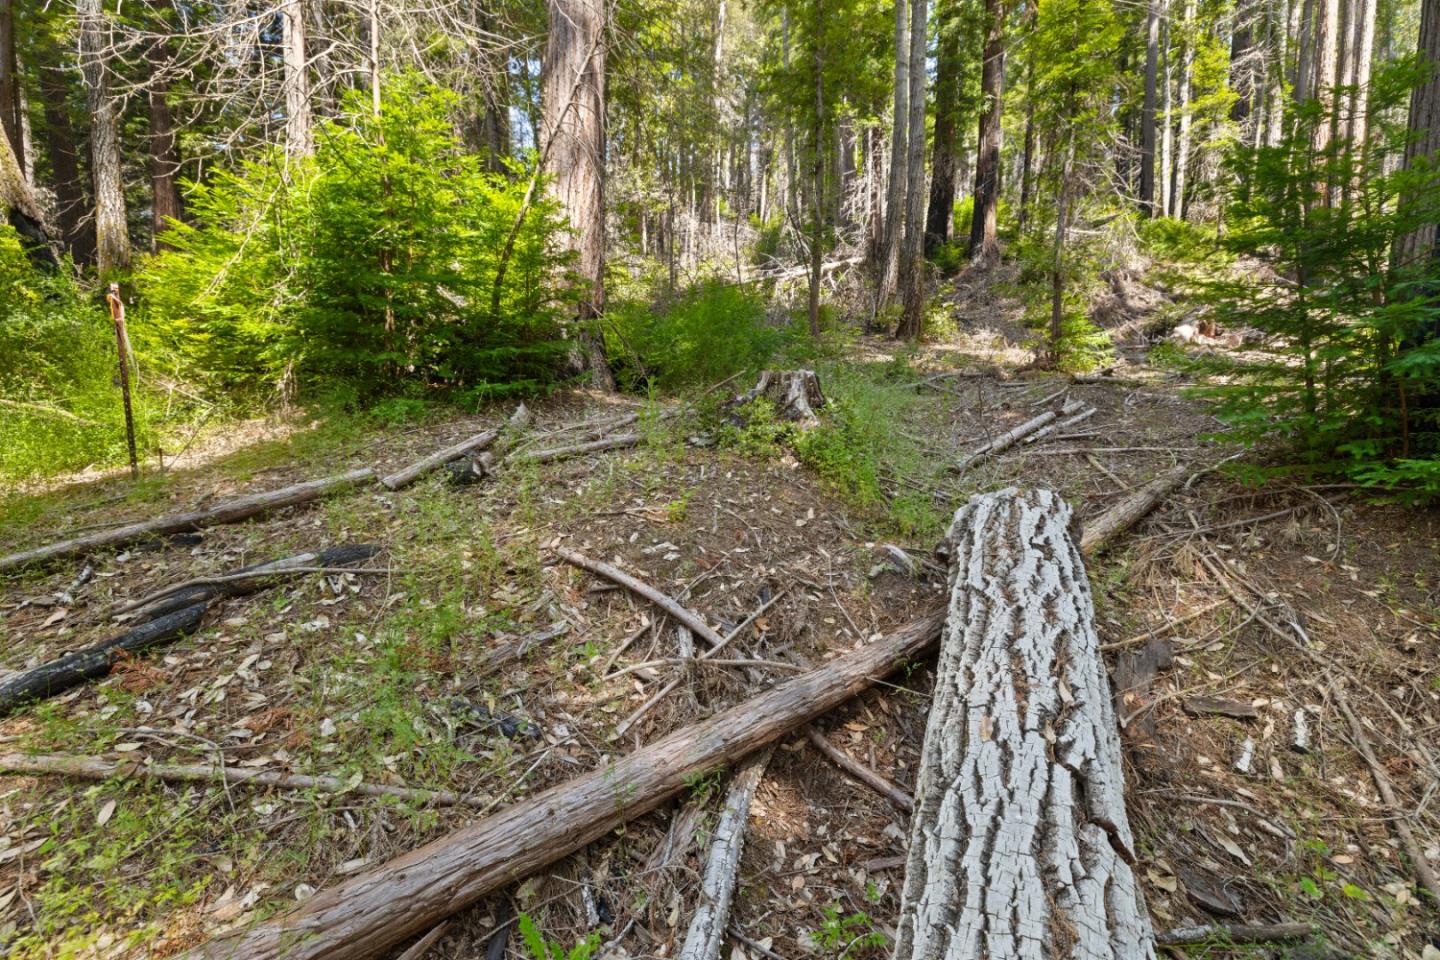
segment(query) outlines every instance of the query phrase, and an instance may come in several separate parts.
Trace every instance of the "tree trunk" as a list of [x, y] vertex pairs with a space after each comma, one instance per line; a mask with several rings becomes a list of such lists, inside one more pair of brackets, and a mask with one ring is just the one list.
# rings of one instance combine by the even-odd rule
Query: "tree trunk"
[[876, 313], [884, 311], [894, 299], [898, 281], [900, 251], [903, 241], [906, 198], [905, 193], [908, 152], [908, 137], [910, 54], [907, 24], [907, 0], [895, 0], [895, 66], [889, 179], [887, 189], [884, 235], [881, 251], [881, 261], [877, 266]]
[[[151, 72], [148, 94], [150, 169], [152, 189], [152, 245], [155, 250], [168, 249], [162, 237], [172, 221], [179, 221], [183, 214], [182, 200], [178, 183], [178, 176], [181, 159], [175, 125], [168, 100], [170, 81], [168, 73], [173, 61], [173, 53], [164, 39], [154, 42], [147, 51]], [[171, 9], [169, 0], [161, 0], [151, 5], [162, 19]], [[156, 27], [161, 30], [168, 29], [163, 20]]]
[[814, 110], [812, 134], [812, 218], [809, 256], [810, 264], [808, 288], [808, 321], [811, 335], [817, 339], [820, 335], [820, 286], [822, 278], [824, 229], [823, 176], [825, 115], [824, 111], [823, 6], [822, 0], [812, 0], [815, 22], [813, 26], [814, 94]]
[[1072, 130], [1068, 135], [1068, 140], [1057, 191], [1056, 220], [1052, 250], [1051, 279], [1051, 310], [1049, 343], [1051, 360], [1057, 364], [1060, 360], [1064, 339], [1064, 297], [1065, 275], [1063, 259], [1069, 212], [1069, 182], [1075, 149], [1073, 141], [1075, 135]]
[[283, 33], [282, 39], [286, 122], [285, 139], [287, 155], [296, 158], [310, 156], [313, 152], [313, 125], [306, 36], [305, 0], [288, 0], [282, 9]]
[[14, 0], [0, 0], [0, 130], [8, 140], [19, 167], [23, 172], [27, 167], [27, 160], [23, 118], [25, 110], [23, 93], [19, 77], [15, 30]]
[[1160, 29], [1163, 0], [1150, 0], [1146, 20], [1146, 58], [1144, 84], [1144, 97], [1141, 122], [1141, 159], [1139, 199], [1142, 212], [1149, 216], [1156, 215], [1156, 115], [1159, 67]]
[[975, 497], [957, 512], [947, 538], [951, 549], [950, 602], [918, 777], [894, 958], [900, 960], [981, 957], [1028, 959], [1075, 957], [1138, 960], [1154, 957], [1153, 933], [1133, 864], [1138, 860], [1125, 808], [1122, 757], [1113, 703], [1094, 625], [1094, 608], [1084, 566], [1071, 532], [1070, 508], [1051, 491], [1006, 491]]
[[54, 266], [56, 259], [50, 247], [52, 235], [29, 182], [7, 138], [0, 135], [0, 211], [5, 214], [7, 222], [17, 231], [33, 263], [39, 266]]
[[[1173, 149], [1174, 145], [1173, 96], [1170, 23], [1168, 17], [1162, 27], [1160, 81], [1163, 86], [1161, 93], [1163, 108], [1159, 137], [1160, 171], [1157, 187], [1159, 209], [1162, 216], [1171, 216], [1171, 190], [1173, 183]], [[1169, 5], [1167, 0], [1166, 9], [1168, 15]]]
[[614, 392], [615, 385], [596, 324], [604, 311], [605, 221], [604, 217], [605, 157], [605, 8], [602, 0], [547, 0], [548, 31], [543, 74], [543, 130], [553, 177], [549, 188], [568, 218], [572, 228], [571, 246], [577, 255], [575, 267], [581, 285], [578, 312], [579, 363], [597, 389]]
[[982, 67], [981, 106], [974, 194], [974, 207], [968, 253], [973, 261], [990, 262], [998, 259], [997, 214], [1000, 191], [1000, 161], [1002, 146], [1002, 127], [1001, 123], [1004, 89], [1004, 35], [1006, 8], [1005, 0], [984, 0], [987, 23]]
[[1230, 112], [1230, 119], [1238, 125], [1242, 132], [1240, 139], [1244, 140], [1243, 131], [1248, 124], [1253, 122], [1255, 111], [1255, 98], [1257, 89], [1253, 64], [1255, 54], [1253, 42], [1257, 0], [1241, 0], [1237, 3], [1233, 17], [1230, 46], [1229, 83], [1237, 95]]
[[[1026, 59], [1026, 117], [1022, 150], [1021, 183], [1018, 217], [1018, 232], [1023, 238], [1028, 223], [1033, 193], [1033, 172], [1036, 128], [1035, 123], [1035, 102], [1034, 91], [1035, 59], [1034, 44], [1030, 43]], [[1031, 32], [1033, 36], [1035, 19], [1031, 18]]]
[[131, 258], [123, 180], [120, 138], [121, 111], [118, 103], [109, 93], [107, 77], [108, 64], [112, 53], [110, 24], [101, 9], [101, 0], [77, 0], [77, 7], [81, 71], [85, 81], [91, 120], [91, 163], [95, 204], [95, 225], [97, 245], [97, 267], [101, 278], [130, 268]]
[[[1409, 140], [1405, 151], [1404, 162], [1406, 169], [1414, 169], [1425, 163], [1440, 162], [1440, 3], [1423, 3], [1418, 45], [1420, 59], [1431, 66], [1431, 71], [1426, 81], [1414, 88], [1411, 94], [1408, 124]], [[1427, 222], [1400, 239], [1396, 244], [1395, 259], [1399, 265], [1419, 265], [1430, 259], [1440, 257], [1440, 233], [1435, 222]], [[1426, 201], [1426, 191], [1418, 191], [1406, 198], [1407, 206]], [[1432, 176], [1428, 190], [1433, 191], [1440, 187]]]
[[1180, 71], [1178, 94], [1180, 116], [1178, 141], [1173, 178], [1173, 190], [1169, 207], [1171, 216], [1184, 221], [1186, 206], [1185, 195], [1187, 175], [1190, 161], [1192, 124], [1191, 107], [1191, 96], [1192, 76], [1195, 57], [1195, 43], [1192, 36], [1196, 11], [1196, 0], [1186, 0], [1181, 38], [1183, 49]]
[[964, 66], [962, 46], [963, 29], [960, 23], [960, 4], [955, 0], [944, 0], [943, 5], [937, 5], [937, 48], [934, 130], [931, 177], [924, 241], [924, 256], [933, 258], [950, 239], [958, 171], [960, 92]]
[[1376, 0], [1355, 0], [1356, 15], [1353, 45], [1355, 66], [1353, 81], [1355, 88], [1350, 95], [1351, 139], [1356, 149], [1366, 149], [1369, 136], [1369, 86], [1372, 72], [1375, 38]]
[[239, 958], [254, 960], [371, 960], [473, 902], [595, 841], [614, 828], [656, 808], [694, 783], [695, 778], [750, 754], [850, 698], [904, 662], [924, 654], [938, 636], [941, 619], [938, 615], [914, 622], [887, 637], [858, 648], [699, 723], [689, 726], [590, 772], [507, 807], [500, 812], [320, 892], [281, 917], [255, 925], [182, 954], [188, 960]]
[[79, 155], [72, 121], [67, 72], [58, 63], [46, 61], [40, 65], [39, 81], [45, 121], [45, 143], [56, 201], [55, 212], [58, 236], [65, 244], [75, 262], [84, 265], [92, 264], [95, 254], [95, 239], [92, 224], [87, 216], [85, 193], [79, 167]]
[[909, 126], [907, 134], [906, 191], [905, 226], [899, 277], [902, 300], [902, 315], [896, 336], [918, 341], [923, 329], [925, 261], [923, 254], [924, 215], [926, 202], [925, 137], [927, 71], [927, 0], [911, 0], [910, 61], [908, 102]]

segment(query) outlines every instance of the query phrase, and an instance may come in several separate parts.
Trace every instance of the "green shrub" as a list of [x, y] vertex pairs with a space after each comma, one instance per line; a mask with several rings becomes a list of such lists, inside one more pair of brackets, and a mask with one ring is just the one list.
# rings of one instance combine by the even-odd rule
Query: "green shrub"
[[[12, 228], [0, 222], [0, 483], [22, 481], [94, 465], [108, 466], [125, 461], [127, 449], [113, 329], [104, 303], [89, 300], [67, 273], [45, 274], [34, 270]], [[133, 401], [142, 453], [154, 445], [148, 369], [142, 367], [133, 385]]]
[[778, 353], [802, 338], [794, 327], [778, 327], [768, 322], [764, 297], [749, 289], [719, 280], [708, 280], [684, 292], [679, 298], [667, 304], [652, 307], [638, 302], [612, 304], [608, 314], [608, 348], [617, 378], [632, 390], [649, 386], [675, 387], [718, 382], [734, 374], [761, 369]]
[[1202, 295], [1222, 325], [1254, 327], [1264, 334], [1259, 360], [1247, 363], [1211, 392], [1235, 439], [1252, 443], [1279, 437], [1290, 451], [1281, 471], [1344, 474], [1360, 482], [1387, 488], [1405, 487], [1415, 496], [1435, 495], [1440, 470], [1440, 265], [1427, 255], [1415, 263], [1396, 262], [1394, 247], [1420, 225], [1440, 219], [1437, 170], [1422, 165], [1401, 171], [1397, 161], [1405, 146], [1405, 127], [1393, 119], [1417, 77], [1413, 62], [1378, 70], [1371, 87], [1371, 142], [1363, 151], [1340, 139], [1318, 154], [1311, 146], [1314, 127], [1330, 121], [1315, 103], [1308, 104], [1277, 146], [1237, 150], [1231, 162], [1244, 177], [1228, 212], [1227, 249], [1269, 266], [1209, 280]]
[[507, 262], [502, 255], [524, 200], [526, 181], [485, 172], [481, 157], [464, 150], [451, 119], [457, 107], [456, 97], [409, 75], [389, 82], [381, 117], [373, 117], [358, 95], [347, 101], [348, 116], [320, 126], [314, 160], [297, 163], [273, 155], [190, 188], [194, 225], [177, 225], [166, 237], [177, 248], [146, 262], [137, 279], [148, 318], [181, 356], [226, 387], [342, 381], [353, 385], [358, 397], [440, 390], [476, 399], [533, 387], [560, 375], [566, 346], [561, 337], [564, 257], [556, 246], [561, 228], [553, 202], [541, 198], [529, 209]]

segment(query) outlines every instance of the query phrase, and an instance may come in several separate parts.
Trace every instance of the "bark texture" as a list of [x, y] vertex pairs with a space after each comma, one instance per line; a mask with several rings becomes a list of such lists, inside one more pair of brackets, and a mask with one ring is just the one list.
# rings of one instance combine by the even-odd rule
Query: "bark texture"
[[1004, 93], [1004, 36], [1006, 5], [1002, 0], [986, 0], [985, 7], [987, 25], [982, 68], [982, 102], [979, 121], [979, 134], [975, 180], [974, 207], [968, 251], [971, 260], [991, 262], [998, 258], [997, 215], [1000, 192], [1000, 171], [1002, 140], [1001, 118]]
[[955, 0], [946, 0], [942, 6], [937, 4], [937, 42], [934, 128], [930, 187], [924, 241], [925, 257], [933, 257], [944, 244], [949, 242], [960, 159], [959, 155], [958, 126], [962, 77], [964, 71], [963, 32], [960, 20], [960, 4]]
[[0, 716], [24, 704], [49, 697], [91, 679], [105, 676], [120, 658], [194, 632], [199, 626], [209, 602], [201, 601], [146, 623], [121, 635], [13, 675], [0, 683]]
[[1151, 481], [1110, 508], [1085, 530], [1082, 540], [1082, 550], [1088, 555], [1104, 550], [1115, 542], [1119, 536], [1144, 517], [1180, 485], [1192, 471], [1191, 465], [1181, 464]]
[[1156, 194], [1155, 174], [1156, 158], [1156, 117], [1159, 63], [1159, 42], [1163, 0], [1150, 0], [1146, 22], [1146, 56], [1142, 113], [1142, 140], [1140, 166], [1139, 201], [1143, 211], [1152, 216], [1157, 213], [1155, 200]]
[[[42, 61], [39, 71], [39, 86], [43, 104], [45, 145], [55, 192], [55, 216], [58, 238], [64, 242], [76, 263], [86, 265], [94, 261], [95, 253], [95, 238], [92, 225], [87, 216], [87, 206], [84, 187], [80, 172], [77, 140], [72, 119], [67, 74], [56, 55], [54, 60]], [[54, 51], [47, 47], [44, 53], [54, 55]]]
[[907, 0], [895, 0], [895, 51], [894, 88], [889, 179], [887, 187], [884, 235], [878, 272], [879, 278], [876, 304], [878, 312], [887, 308], [893, 300], [898, 280], [900, 250], [904, 233], [906, 168], [908, 159], [909, 77], [910, 52], [907, 25]]
[[711, 844], [697, 904], [688, 927], [685, 940], [676, 956], [677, 960], [718, 960], [723, 946], [740, 865], [745, 829], [751, 803], [771, 756], [769, 749], [747, 761], [734, 775], [718, 821], [711, 835]]
[[[1440, 161], [1440, 4], [1427, 3], [1422, 5], [1418, 50], [1421, 60], [1432, 65], [1432, 71], [1427, 81], [1414, 89], [1411, 95], [1408, 128], [1411, 138], [1405, 151], [1405, 167], [1414, 170], [1424, 163]], [[1396, 259], [1403, 264], [1418, 263], [1437, 254], [1437, 224], [1432, 221], [1407, 235], [1397, 244]], [[1427, 201], [1421, 194], [1407, 198], [1410, 203]]]
[[521, 430], [528, 424], [530, 417], [528, 409], [523, 403], [518, 406], [505, 425], [484, 431], [456, 444], [438, 451], [395, 473], [382, 478], [381, 483], [393, 491], [407, 486], [426, 474], [453, 460], [485, 450], [495, 442], [505, 430]]
[[938, 636], [942, 618], [935, 614], [691, 726], [591, 772], [515, 804], [490, 817], [322, 891], [285, 915], [183, 953], [185, 960], [246, 958], [250, 960], [365, 960], [386, 955], [386, 951], [482, 897], [580, 849], [616, 827], [651, 810], [686, 789], [692, 777], [748, 755], [857, 694], [906, 660], [925, 654]]
[[364, 468], [332, 477], [229, 500], [213, 507], [130, 524], [0, 557], [0, 572], [26, 565], [119, 545], [149, 537], [159, 537], [218, 524], [230, 523], [284, 507], [308, 502], [375, 477], [372, 469]]
[[575, 269], [582, 285], [578, 316], [581, 363], [599, 389], [614, 391], [615, 383], [604, 354], [602, 342], [591, 327], [604, 310], [605, 184], [605, 8], [602, 0], [546, 0], [549, 24], [543, 75], [543, 129], [553, 179], [549, 188], [567, 215], [573, 232], [571, 243], [577, 255]]
[[[152, 245], [155, 250], [169, 249], [162, 237], [173, 221], [179, 221], [184, 213], [179, 185], [180, 153], [175, 121], [169, 104], [170, 74], [174, 58], [168, 42], [157, 39], [146, 52], [151, 68], [148, 98], [150, 169], [152, 192]], [[169, 0], [151, 4], [162, 17], [169, 9]], [[160, 29], [169, 29], [162, 24]]]
[[111, 46], [109, 21], [102, 12], [100, 0], [76, 0], [81, 70], [84, 78], [91, 117], [91, 161], [95, 206], [95, 226], [97, 246], [96, 263], [101, 276], [128, 269], [132, 263], [124, 191], [120, 140], [121, 111], [118, 103], [109, 91], [107, 60]]
[[1154, 957], [1154, 938], [1136, 875], [1134, 845], [1125, 810], [1121, 752], [1105, 668], [1099, 654], [1091, 595], [1067, 505], [1053, 492], [1007, 490], [975, 497], [957, 512], [947, 537], [951, 550], [950, 601], [919, 774], [894, 959], [903, 960], [1098, 958], [1125, 960]]
[[902, 316], [896, 336], [916, 341], [922, 333], [925, 294], [923, 244], [924, 220], [926, 202], [925, 135], [927, 73], [925, 66], [927, 55], [927, 0], [911, 0], [910, 62], [908, 103], [909, 123], [907, 151], [905, 227], [899, 278], [902, 302]]
[[308, 156], [313, 153], [313, 123], [311, 95], [307, 60], [306, 23], [304, 0], [288, 0], [282, 9], [283, 27], [283, 58], [286, 124], [285, 129], [286, 153], [293, 157]]
[[7, 139], [21, 169], [26, 169], [25, 144], [22, 117], [25, 110], [19, 81], [15, 36], [15, 0], [0, 0], [0, 129]]

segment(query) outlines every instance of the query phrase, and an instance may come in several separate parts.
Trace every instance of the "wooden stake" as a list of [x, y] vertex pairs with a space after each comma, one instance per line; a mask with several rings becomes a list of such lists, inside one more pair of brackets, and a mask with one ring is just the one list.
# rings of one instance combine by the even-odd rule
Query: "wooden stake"
[[129, 344], [125, 321], [125, 310], [118, 283], [111, 282], [106, 297], [115, 331], [117, 345], [119, 376], [126, 427], [129, 459], [132, 480], [139, 480], [139, 471], [129, 376]]

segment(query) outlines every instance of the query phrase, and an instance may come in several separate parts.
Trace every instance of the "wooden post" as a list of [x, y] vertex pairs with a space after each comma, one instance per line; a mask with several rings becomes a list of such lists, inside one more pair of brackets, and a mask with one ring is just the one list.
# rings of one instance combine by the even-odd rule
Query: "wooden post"
[[124, 305], [120, 295], [118, 283], [111, 282], [106, 298], [115, 330], [119, 367], [119, 383], [122, 393], [127, 435], [129, 458], [132, 479], [139, 480], [139, 471], [129, 379], [129, 350], [128, 335], [126, 330]]

